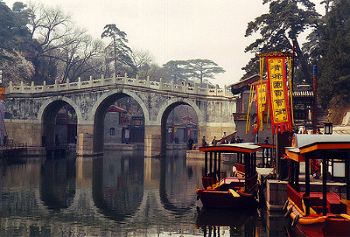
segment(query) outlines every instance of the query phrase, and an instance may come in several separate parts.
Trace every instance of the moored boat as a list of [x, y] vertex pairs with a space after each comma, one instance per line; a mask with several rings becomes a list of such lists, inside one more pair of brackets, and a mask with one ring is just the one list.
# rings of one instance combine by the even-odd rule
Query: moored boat
[[[350, 135], [308, 135], [296, 134], [293, 139], [292, 143], [295, 146], [286, 148], [287, 159], [289, 159], [289, 177], [287, 187], [288, 199], [284, 207], [286, 212], [285, 217], [291, 219], [291, 230], [305, 236], [348, 236], [350, 232], [350, 190], [349, 173], [350, 151]], [[322, 162], [320, 175], [322, 179], [322, 191], [315, 191], [311, 190], [310, 180], [312, 177], [310, 172], [311, 168], [311, 163], [318, 159]], [[331, 176], [335, 176], [335, 171], [341, 174], [346, 192], [342, 194], [341, 191], [339, 194], [328, 191], [327, 185], [330, 181]], [[301, 188], [299, 177], [300, 171], [300, 162], [305, 162], [305, 187]], [[329, 165], [332, 165], [332, 174], [329, 173]]]
[[[258, 188], [257, 183], [256, 160], [256, 152], [260, 150], [260, 146], [248, 143], [237, 143], [235, 144], [223, 144], [215, 146], [201, 147], [199, 149], [200, 151], [205, 152], [205, 162], [204, 175], [202, 178], [203, 189], [197, 189], [197, 194], [204, 207], [219, 208], [248, 208], [256, 206], [256, 196]], [[237, 161], [235, 165], [237, 175], [233, 177], [228, 177], [225, 172], [221, 172], [220, 166], [222, 153], [237, 153]]]

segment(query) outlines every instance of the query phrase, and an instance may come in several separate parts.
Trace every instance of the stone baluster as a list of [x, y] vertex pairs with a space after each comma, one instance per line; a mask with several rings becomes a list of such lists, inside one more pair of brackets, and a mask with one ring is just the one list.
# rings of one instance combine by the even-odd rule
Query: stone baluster
[[171, 90], [174, 91], [175, 90], [174, 85], [174, 79], [172, 79], [171, 82]]
[[127, 73], [125, 73], [124, 76], [124, 84], [127, 84]]
[[101, 86], [104, 86], [105, 82], [105, 79], [103, 73], [101, 76], [100, 82], [101, 80]]
[[20, 86], [21, 90], [20, 88], [22, 94], [23, 92], [24, 94], [24, 88], [23, 81], [21, 81]]
[[162, 90], [164, 86], [163, 87], [163, 83], [162, 78], [160, 78], [159, 85], [159, 89]]
[[10, 81], [9, 86], [9, 92], [12, 93], [13, 91], [13, 85], [12, 81]]
[[116, 73], [114, 72], [112, 76], [112, 83], [115, 84], [116, 84]]
[[217, 83], [215, 86], [215, 95], [218, 96], [219, 85]]
[[66, 81], [67, 89], [70, 89], [70, 81], [68, 77], [67, 79], [67, 83]]
[[77, 86], [78, 89], [81, 89], [81, 77], [78, 77], [78, 81]]
[[187, 85], [186, 80], [182, 80], [182, 90], [185, 94], [187, 91]]
[[89, 81], [90, 86], [93, 87], [93, 78], [94, 77], [90, 76]]
[[47, 85], [46, 87], [46, 81], [43, 81], [43, 90], [41, 91], [46, 92], [47, 88], [46, 89]]
[[34, 93], [35, 89], [34, 81], [31, 81], [31, 92]]
[[58, 91], [58, 83], [57, 79], [55, 79], [54, 90], [57, 91]]
[[148, 87], [150, 87], [150, 80], [149, 76], [147, 76], [147, 80], [146, 85]]
[[198, 94], [198, 83], [195, 83], [194, 86], [194, 93], [197, 94]]

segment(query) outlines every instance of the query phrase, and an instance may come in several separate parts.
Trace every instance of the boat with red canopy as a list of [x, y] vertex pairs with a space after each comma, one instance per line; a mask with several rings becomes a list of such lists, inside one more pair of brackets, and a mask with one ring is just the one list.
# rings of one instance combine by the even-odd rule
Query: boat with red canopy
[[[256, 203], [256, 194], [258, 189], [257, 182], [256, 161], [256, 152], [260, 150], [260, 146], [249, 143], [237, 143], [235, 144], [223, 144], [215, 146], [201, 147], [199, 149], [200, 151], [205, 152], [205, 162], [204, 175], [202, 178], [203, 189], [197, 189], [197, 194], [204, 207], [223, 208], [238, 208], [240, 207], [244, 208], [255, 206], [250, 204]], [[234, 177], [230, 177], [226, 176], [226, 173], [222, 172], [220, 167], [221, 161], [221, 155], [224, 153], [237, 153], [237, 161], [235, 165], [237, 175]]]
[[[350, 232], [350, 190], [349, 173], [350, 151], [350, 135], [313, 135], [295, 134], [292, 143], [293, 147], [288, 147], [285, 149], [289, 163], [289, 177], [287, 187], [288, 195], [288, 199], [284, 207], [286, 212], [285, 217], [291, 219], [291, 230], [296, 231], [304, 236], [349, 236]], [[321, 190], [317, 190], [317, 180], [313, 180], [313, 185], [310, 184], [313, 178], [310, 172], [312, 165], [315, 161], [320, 161], [321, 165], [319, 169], [322, 183]], [[346, 187], [346, 192], [338, 194], [330, 191], [330, 186], [335, 184], [334, 176], [342, 177], [343, 186], [340, 181], [338, 188], [342, 186]], [[301, 163], [305, 164], [304, 181], [302, 186], [299, 179]]]

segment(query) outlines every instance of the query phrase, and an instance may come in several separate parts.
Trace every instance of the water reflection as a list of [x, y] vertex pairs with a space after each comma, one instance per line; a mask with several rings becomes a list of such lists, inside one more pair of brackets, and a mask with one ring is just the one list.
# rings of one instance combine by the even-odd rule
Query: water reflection
[[196, 222], [196, 226], [203, 231], [203, 236], [216, 236], [225, 235], [226, 233], [230, 236], [239, 235], [243, 233], [247, 236], [260, 236], [263, 231], [257, 223], [258, 218], [258, 214], [256, 210], [242, 211], [238, 211], [226, 209], [202, 208], [199, 213]]
[[[232, 212], [219, 214], [202, 211], [201, 203], [197, 199], [195, 190], [201, 187], [204, 162], [199, 159], [186, 159], [184, 152], [174, 151], [168, 153], [167, 157], [161, 159], [151, 158], [144, 158], [142, 153], [105, 152], [102, 157], [82, 157], [49, 161], [30, 158], [26, 164], [20, 164], [3, 166], [1, 172], [0, 213], [1, 219], [0, 236], [153, 236], [205, 236], [215, 226], [215, 231], [221, 230], [219, 234], [231, 236], [240, 233], [249, 236], [261, 234], [260, 221], [256, 213], [234, 216]], [[221, 169], [232, 172], [232, 163], [223, 163]], [[229, 223], [211, 223], [220, 219], [217, 215], [224, 216]]]
[[160, 197], [165, 209], [170, 211], [178, 215], [185, 215], [189, 210], [195, 206], [196, 202], [196, 196], [195, 191], [197, 187], [197, 178], [199, 169], [194, 166], [186, 166], [186, 159], [183, 159], [180, 152], [174, 152], [169, 152], [167, 158], [161, 160], [161, 169], [160, 192]]
[[76, 186], [76, 172], [75, 159], [61, 159], [57, 160], [49, 160], [41, 165], [40, 179], [41, 177], [40, 190], [40, 197], [44, 204], [48, 209], [59, 210], [63, 208], [68, 208], [73, 201], [75, 196]]
[[93, 168], [92, 191], [93, 199], [95, 204], [105, 216], [117, 221], [122, 221], [127, 217], [131, 217], [138, 209], [141, 203], [143, 196], [143, 158], [142, 154], [132, 155], [132, 153], [120, 155], [122, 153], [106, 152], [103, 157], [96, 158], [93, 162]]

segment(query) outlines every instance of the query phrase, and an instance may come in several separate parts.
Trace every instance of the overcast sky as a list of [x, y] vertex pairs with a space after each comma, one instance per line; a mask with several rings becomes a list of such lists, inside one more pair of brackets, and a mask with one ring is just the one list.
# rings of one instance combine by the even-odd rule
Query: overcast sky
[[[241, 70], [253, 55], [244, 52], [244, 48], [254, 41], [253, 37], [244, 37], [248, 22], [253, 21], [256, 17], [268, 12], [268, 5], [262, 5], [262, 0], [36, 0], [48, 6], [59, 7], [67, 13], [72, 14], [73, 20], [81, 27], [86, 29], [94, 38], [100, 38], [103, 28], [107, 24], [115, 24], [121, 30], [126, 32], [130, 47], [134, 50], [148, 51], [160, 66], [171, 60], [204, 59], [212, 60], [225, 69], [226, 73], [217, 76], [213, 84], [228, 85], [239, 81], [245, 72]], [[15, 0], [3, 0], [11, 9]], [[319, 4], [320, 0], [315, 0], [312, 2]], [[23, 0], [24, 3], [30, 2]]]

